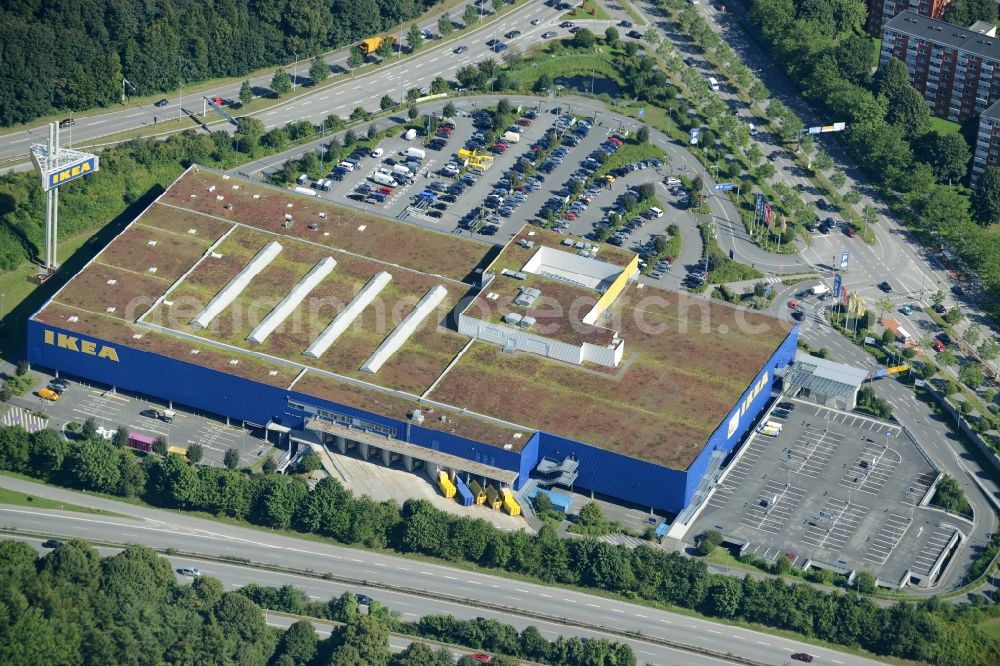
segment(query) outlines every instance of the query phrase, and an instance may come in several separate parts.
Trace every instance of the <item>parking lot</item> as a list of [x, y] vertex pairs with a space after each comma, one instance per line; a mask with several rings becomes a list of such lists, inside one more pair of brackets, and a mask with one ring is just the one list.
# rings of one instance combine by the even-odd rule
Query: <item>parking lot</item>
[[719, 529], [734, 543], [747, 543], [745, 551], [771, 561], [787, 554], [796, 567], [811, 563], [829, 569], [871, 571], [883, 584], [892, 585], [911, 580], [925, 584], [930, 572], [941, 563], [956, 534], [968, 527], [959, 519], [937, 510], [920, 506], [937, 475], [909, 437], [898, 426], [876, 419], [795, 400], [787, 417], [765, 416], [762, 421], [775, 421], [783, 426], [776, 436], [755, 433], [727, 469], [688, 533], [688, 542], [707, 529]]
[[[201, 444], [204, 452], [203, 463], [221, 467], [225, 452], [232, 447], [241, 452], [241, 465], [251, 465], [272, 448], [270, 444], [255, 436], [247, 429], [210, 415], [191, 413], [176, 405], [174, 418], [169, 423], [158, 417], [166, 406], [139, 395], [111, 391], [109, 387], [93, 385], [69, 377], [66, 388], [56, 402], [44, 400], [33, 394], [15, 398], [10, 402], [25, 409], [45, 414], [48, 426], [61, 431], [70, 422], [81, 423], [92, 417], [98, 428], [114, 430], [123, 425], [128, 431], [154, 437], [164, 436], [170, 445], [186, 448], [195, 443]], [[50, 378], [43, 377], [41, 387]]]

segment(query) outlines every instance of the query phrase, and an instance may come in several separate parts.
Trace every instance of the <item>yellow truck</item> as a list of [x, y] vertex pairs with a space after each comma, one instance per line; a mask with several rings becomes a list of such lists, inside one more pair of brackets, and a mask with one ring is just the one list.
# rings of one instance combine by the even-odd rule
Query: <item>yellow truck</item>
[[391, 44], [395, 44], [396, 40], [395, 36], [377, 36], [362, 40], [359, 46], [360, 50], [363, 55], [369, 55], [375, 53], [382, 45], [386, 40]]

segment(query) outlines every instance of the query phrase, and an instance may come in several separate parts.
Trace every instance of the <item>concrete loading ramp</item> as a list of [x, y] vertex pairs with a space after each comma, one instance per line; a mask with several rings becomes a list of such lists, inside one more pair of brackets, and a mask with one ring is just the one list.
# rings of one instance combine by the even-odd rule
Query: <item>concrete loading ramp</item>
[[272, 241], [263, 247], [243, 269], [225, 286], [191, 322], [192, 326], [203, 329], [208, 327], [214, 318], [230, 305], [258, 274], [264, 270], [277, 256], [284, 248], [276, 241]]
[[260, 344], [296, 309], [310, 292], [324, 279], [331, 273], [337, 263], [332, 257], [326, 257], [321, 260], [302, 278], [282, 301], [258, 324], [247, 338], [251, 343]]
[[388, 359], [404, 345], [420, 324], [447, 296], [447, 289], [441, 285], [436, 285], [425, 294], [413, 309], [378, 347], [360, 369], [374, 375]]
[[347, 329], [389, 283], [393, 277], [387, 272], [383, 271], [376, 274], [358, 293], [352, 300], [331, 322], [309, 347], [303, 355], [313, 358], [320, 358], [329, 348]]

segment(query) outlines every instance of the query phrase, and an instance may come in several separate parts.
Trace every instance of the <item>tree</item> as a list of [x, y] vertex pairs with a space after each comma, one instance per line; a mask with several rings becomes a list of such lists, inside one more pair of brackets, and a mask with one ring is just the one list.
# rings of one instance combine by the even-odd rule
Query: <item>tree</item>
[[533, 87], [534, 92], [540, 93], [544, 93], [551, 89], [553, 82], [551, 78], [548, 74], [542, 73], [536, 81]]
[[972, 323], [962, 335], [962, 339], [970, 345], [975, 346], [981, 338], [982, 334], [982, 326], [977, 323]]
[[463, 15], [464, 24], [468, 27], [474, 25], [479, 19], [479, 12], [473, 4], [468, 4], [465, 8]]
[[322, 461], [319, 455], [315, 451], [311, 451], [301, 459], [298, 465], [299, 471], [307, 474], [322, 469]]
[[245, 80], [241, 85], [239, 96], [241, 106], [245, 106], [251, 103], [253, 99], [253, 91], [249, 80]]
[[454, 24], [449, 13], [445, 13], [439, 18], [438, 25], [438, 30], [442, 36], [448, 36], [454, 31]]
[[120, 471], [118, 460], [122, 452], [103, 440], [84, 440], [70, 449], [66, 457], [66, 466], [71, 481], [76, 485], [82, 488], [107, 493], [114, 493], [120, 479]]
[[266, 475], [270, 475], [275, 473], [277, 469], [277, 464], [273, 457], [268, 457], [262, 465], [261, 469], [262, 473]]
[[234, 470], [238, 468], [240, 464], [240, 453], [238, 449], [234, 448], [229, 448], [225, 453], [223, 459], [224, 464], [227, 469]]
[[351, 48], [346, 62], [347, 68], [353, 70], [363, 65], [364, 57], [358, 48]]
[[88, 417], [83, 424], [81, 431], [81, 436], [86, 439], [93, 439], [97, 434], [97, 429], [95, 419], [92, 417]]
[[407, 34], [407, 43], [411, 51], [418, 51], [422, 45], [424, 40], [422, 32], [418, 25], [414, 23], [410, 27]]
[[309, 664], [316, 655], [318, 643], [318, 638], [312, 623], [307, 620], [299, 620], [290, 626], [282, 635], [278, 650], [279, 654], [286, 655], [291, 658], [293, 665], [302, 666]]
[[945, 321], [952, 325], [959, 323], [965, 318], [965, 313], [957, 306], [949, 309], [944, 316]]
[[605, 42], [608, 46], [613, 47], [618, 43], [620, 39], [620, 35], [617, 29], [613, 26], [609, 26], [605, 31]]
[[987, 337], [980, 345], [977, 350], [980, 357], [987, 361], [991, 361], [1000, 356], [1000, 345], [994, 337]]
[[454, 117], [457, 111], [455, 106], [453, 102], [449, 101], [443, 108], [442, 112], [445, 118]]
[[983, 383], [984, 379], [984, 375], [982, 367], [978, 363], [968, 362], [960, 368], [958, 375], [960, 381], [973, 390], [977, 390]]
[[[386, 666], [389, 660], [388, 631], [385, 625], [379, 622], [370, 615], [359, 615], [352, 621], [338, 631], [340, 642], [343, 646], [335, 656], [333, 664], [348, 663], [364, 664], [368, 666]], [[341, 662], [336, 659], [345, 648], [348, 652], [355, 651], [360, 660], [354, 662]]]
[[605, 521], [600, 505], [592, 501], [584, 505], [579, 512], [579, 520], [582, 525], [587, 526], [596, 526], [601, 524]]
[[705, 595], [703, 603], [708, 614], [721, 617], [730, 618], [736, 616], [743, 600], [743, 589], [741, 581], [735, 577], [727, 575], [713, 575], [710, 579]]
[[330, 74], [330, 68], [324, 59], [322, 55], [316, 55], [313, 59], [309, 69], [309, 76], [313, 83], [313, 84], [317, 84], [327, 79]]
[[763, 159], [762, 151], [757, 143], [752, 143], [747, 149], [745, 153], [747, 160], [752, 167], [760, 163]]
[[376, 51], [377, 54], [380, 59], [384, 60], [388, 58], [392, 55], [393, 51], [393, 41], [390, 39], [383, 39]]
[[396, 104], [394, 100], [388, 95], [384, 95], [380, 101], [380, 108], [384, 111], [392, 108]]
[[29, 463], [32, 470], [43, 478], [56, 476], [61, 470], [69, 450], [69, 444], [53, 430], [45, 429], [30, 434], [18, 427], [0, 428], [0, 459], [5, 469], [26, 470]]
[[953, 0], [950, 4], [946, 5], [944, 16], [945, 20], [963, 29], [978, 21], [996, 22], [997, 16], [997, 9], [993, 0]]
[[152, 448], [152, 451], [157, 454], [162, 456], [166, 456], [168, 447], [168, 444], [166, 438], [162, 436], [157, 436], [154, 441]]
[[260, 119], [253, 117], [242, 117], [239, 128], [235, 133], [235, 137], [241, 146], [244, 153], [249, 154], [253, 154], [259, 144], [261, 138], [266, 130], [263, 123]]
[[972, 215], [977, 222], [985, 227], [1000, 221], [1000, 167], [988, 167], [980, 176], [973, 193], [971, 200]]
[[636, 136], [636, 141], [640, 144], [645, 144], [649, 141], [650, 135], [649, 131], [648, 126], [642, 124], [637, 131]]
[[581, 28], [574, 36], [570, 43], [574, 48], [588, 50], [593, 48], [596, 42], [596, 37], [591, 31], [586, 28]]
[[969, 163], [972, 157], [968, 144], [959, 132], [943, 135], [938, 132], [930, 132], [922, 143], [926, 146], [924, 150], [927, 159], [936, 177], [940, 180], [949, 182], [963, 178], [967, 172]]
[[411, 120], [415, 120], [419, 115], [419, 111], [416, 105], [411, 105], [408, 110], [408, 118]]
[[867, 571], [859, 571], [856, 576], [854, 583], [857, 590], [860, 594], [871, 595], [876, 591], [876, 579], [874, 575]]
[[280, 67], [275, 73], [272, 78], [270, 86], [276, 97], [279, 97], [290, 92], [292, 88], [292, 84], [290, 76]]
[[436, 94], [447, 93], [450, 89], [449, 82], [442, 77], [436, 76], [432, 81], [430, 90], [432, 94]]
[[197, 464], [203, 459], [204, 449], [201, 444], [193, 443], [187, 448], [187, 459], [193, 464]]

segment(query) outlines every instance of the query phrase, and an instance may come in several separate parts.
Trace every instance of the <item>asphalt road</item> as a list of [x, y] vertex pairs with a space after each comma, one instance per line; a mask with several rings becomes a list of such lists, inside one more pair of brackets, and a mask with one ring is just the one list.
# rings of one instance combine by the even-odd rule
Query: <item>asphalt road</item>
[[[372, 581], [376, 584], [356, 588], [400, 611], [409, 620], [426, 613], [445, 612], [461, 617], [485, 616], [491, 607], [497, 618], [521, 626], [531, 624], [562, 635], [589, 635], [559, 618], [603, 628], [715, 650], [730, 650], [765, 664], [784, 664], [793, 652], [808, 652], [829, 663], [852, 666], [877, 662], [779, 637], [594, 595], [539, 585], [384, 554], [330, 545], [215, 522], [179, 513], [145, 508], [0, 475], [0, 487], [112, 511], [134, 517], [124, 518], [0, 505], [0, 525], [58, 537], [91, 539], [113, 543], [143, 543], [153, 547], [250, 561], [362, 581]], [[252, 572], [240, 564], [198, 563], [195, 559], [179, 558], [178, 564], [190, 563], [234, 586], [251, 581], [280, 584], [289, 581], [288, 575]], [[670, 649], [633, 637], [638, 659], [660, 664], [697, 664], [720, 661]], [[292, 576], [310, 594], [324, 599], [345, 589], [334, 582]], [[538, 616], [550, 619], [540, 623]]]
[[[347, 49], [342, 49], [325, 57], [334, 72], [342, 73], [333, 77], [333, 85], [324, 85], [312, 92], [250, 114], [260, 119], [268, 129], [292, 121], [309, 120], [317, 124], [332, 113], [346, 118], [356, 106], [377, 111], [382, 96], [388, 95], [399, 101], [410, 88], [429, 89], [431, 81], [438, 76], [451, 80], [457, 69], [488, 57], [500, 58], [486, 46], [486, 41], [496, 38], [509, 44], [510, 49], [521, 49], [540, 40], [544, 32], [553, 30], [566, 38], [568, 31], [557, 27], [563, 12], [546, 7], [540, 1], [526, 3], [496, 20], [487, 22], [463, 34], [443, 40], [426, 41], [417, 53], [390, 56], [390, 66], [355, 76], [346, 71]], [[76, 118], [75, 125], [60, 132], [63, 146], [100, 145], [99, 139], [138, 128], [151, 128], [159, 121], [174, 120], [202, 113], [204, 96], [221, 96], [228, 100], [238, 100], [241, 81], [213, 87], [195, 86], [185, 93], [183, 88], [176, 94], [166, 96], [167, 104], [159, 108], [150, 103], [125, 107]], [[47, 125], [0, 135], [0, 163], [21, 157], [27, 165], [30, 143], [46, 141]], [[283, 66], [299, 86], [307, 81], [308, 59], [297, 64], [287, 63]], [[234, 127], [209, 109], [206, 121], [212, 131], [220, 129], [231, 131]], [[272, 71], [250, 80], [257, 94], [268, 93]], [[437, 15], [418, 25], [438, 34]], [[460, 22], [466, 5], [462, 4], [449, 12], [454, 21]], [[523, 34], [512, 40], [504, 39], [504, 34], [516, 28]], [[463, 54], [452, 53], [460, 45], [469, 49]], [[543, 23], [533, 27], [531, 20], [542, 17]], [[200, 120], [182, 128], [201, 126]]]

